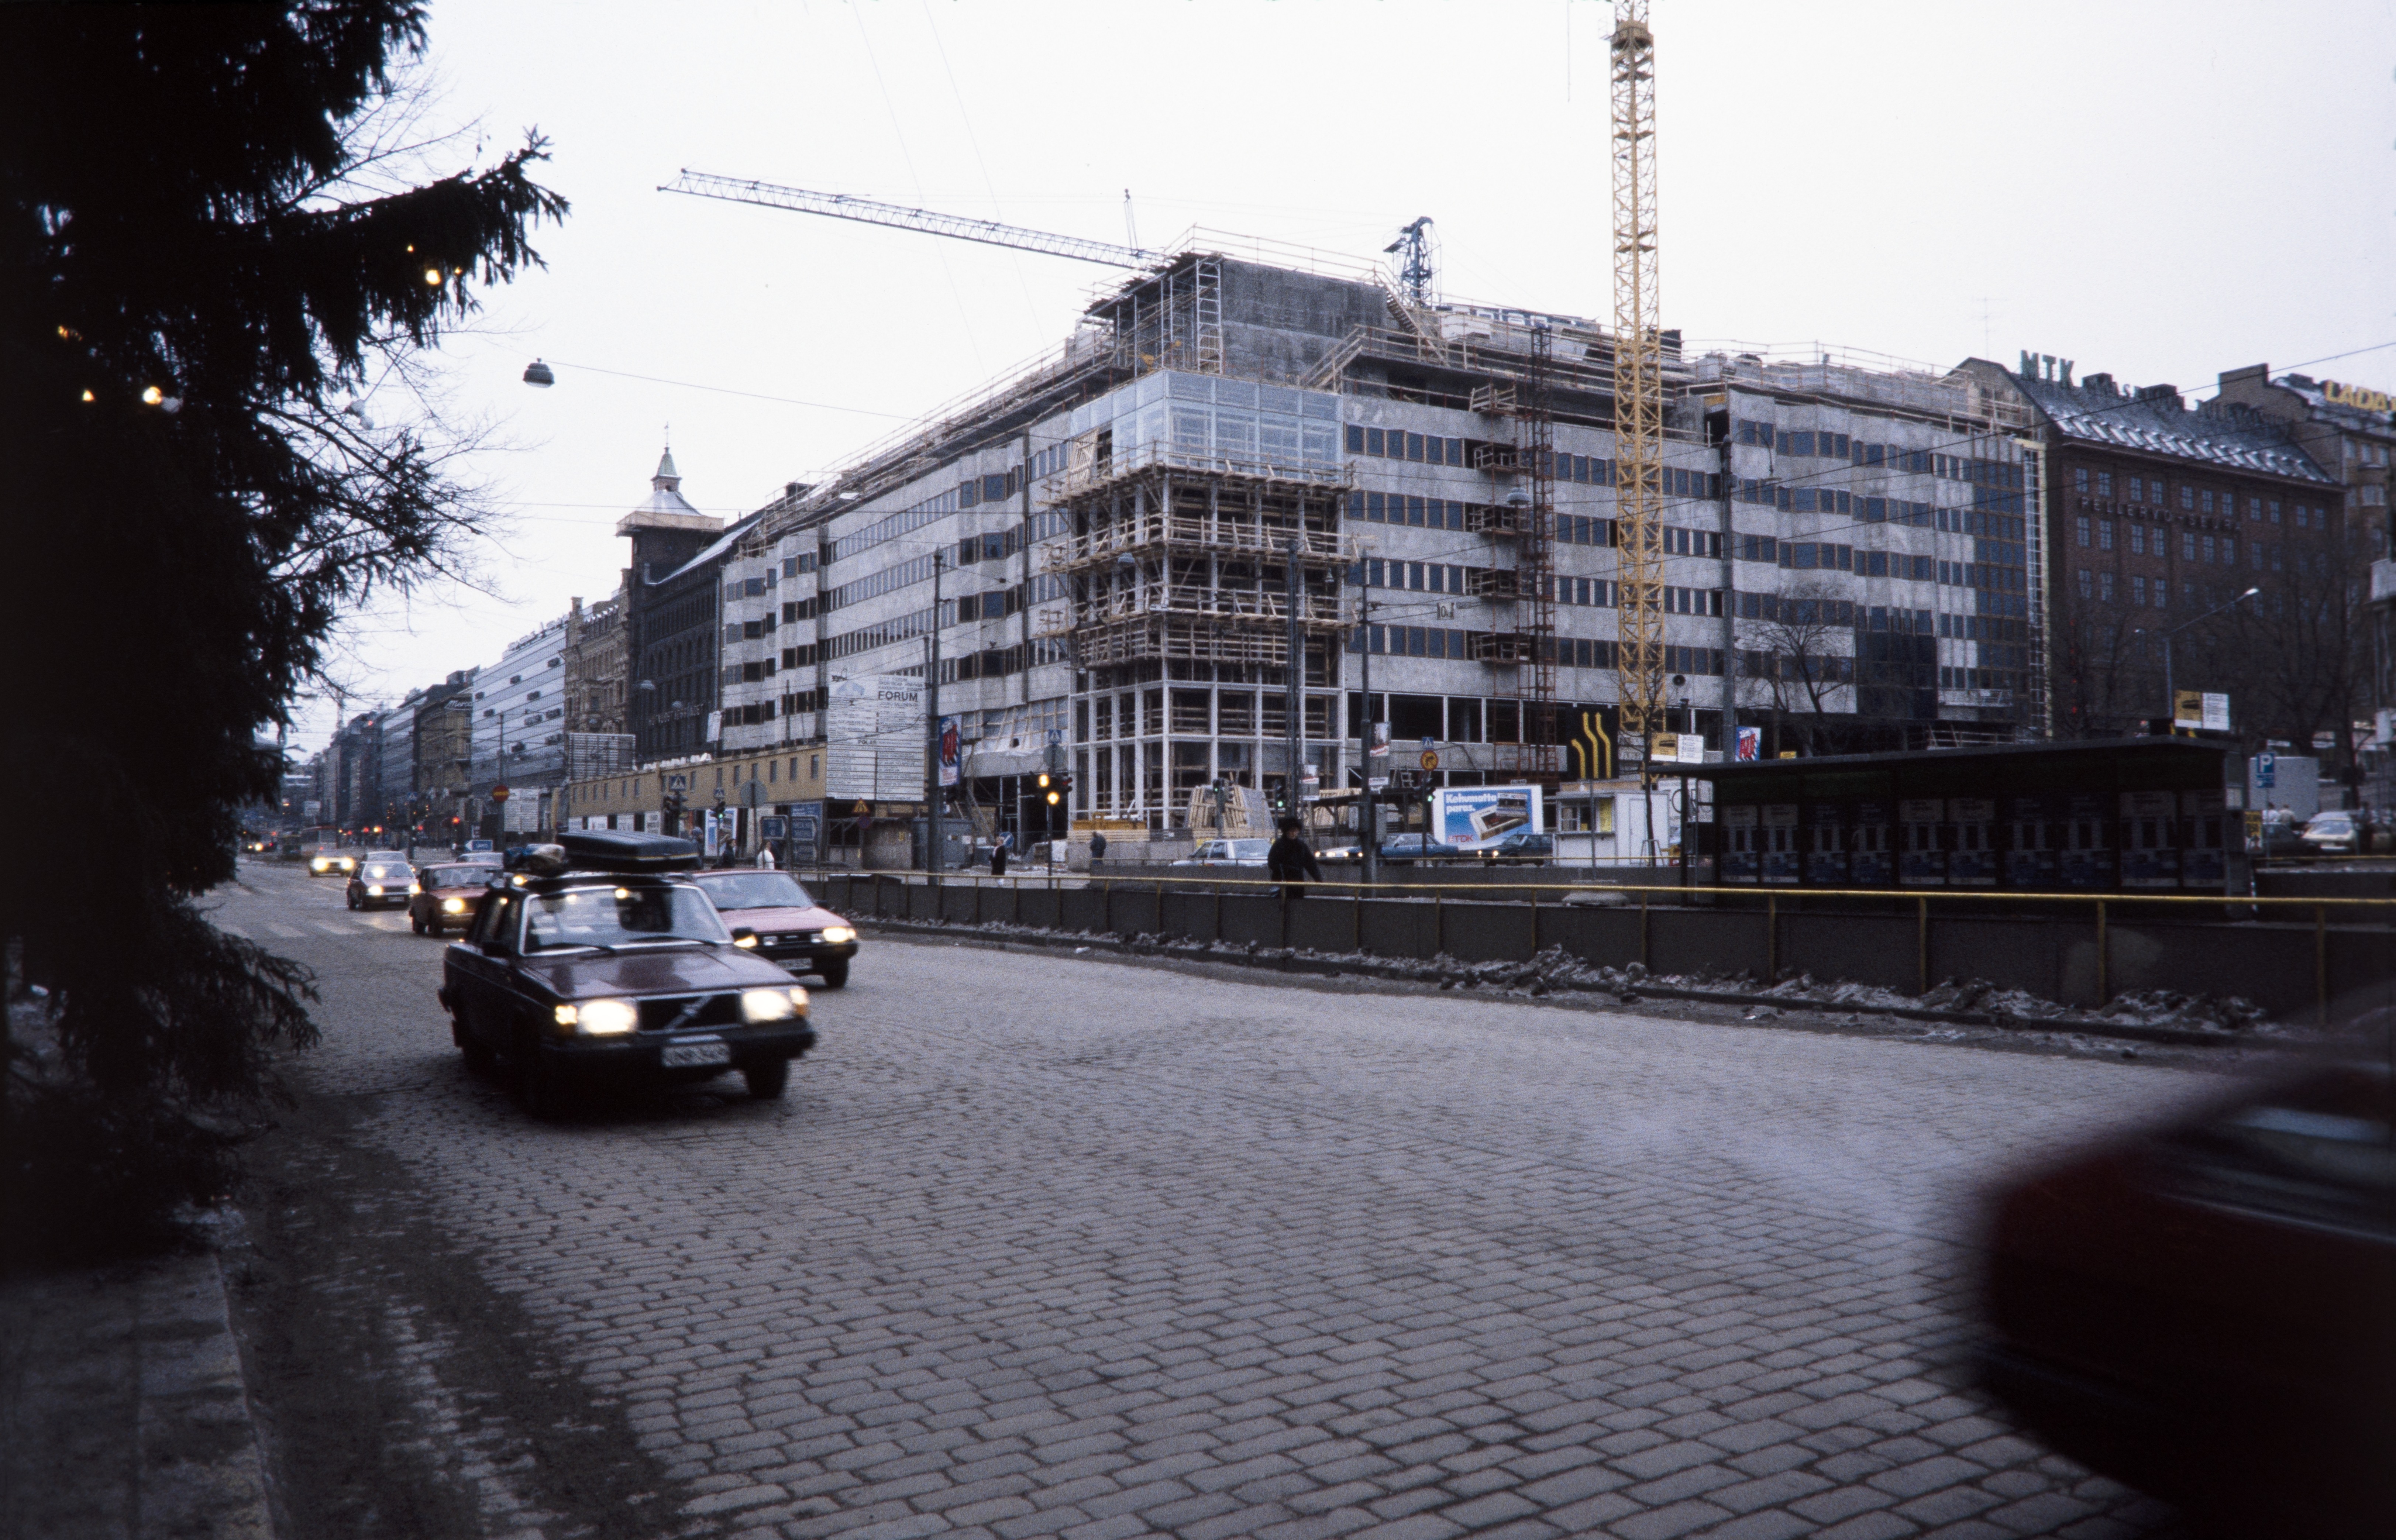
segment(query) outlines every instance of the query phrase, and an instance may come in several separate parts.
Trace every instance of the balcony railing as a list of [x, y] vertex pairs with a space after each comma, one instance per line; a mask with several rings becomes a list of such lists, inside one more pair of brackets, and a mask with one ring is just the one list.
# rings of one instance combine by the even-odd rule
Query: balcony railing
[[1341, 561], [1339, 538], [1333, 530], [1304, 529], [1239, 518], [1236, 511], [1214, 514], [1151, 508], [1043, 548], [1043, 570], [1059, 572], [1109, 562], [1123, 554], [1175, 548], [1271, 559], [1285, 557], [1293, 536], [1298, 540], [1300, 564], [1324, 567]]

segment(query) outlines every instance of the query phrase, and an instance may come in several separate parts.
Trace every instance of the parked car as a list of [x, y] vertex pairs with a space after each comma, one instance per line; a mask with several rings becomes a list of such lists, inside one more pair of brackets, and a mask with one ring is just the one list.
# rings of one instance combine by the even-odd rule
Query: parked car
[[353, 910], [407, 906], [415, 886], [416, 873], [405, 856], [396, 852], [370, 852], [360, 858], [347, 883], [345, 896], [348, 908]]
[[1476, 858], [1486, 863], [1535, 863], [1551, 859], [1554, 853], [1553, 836], [1527, 828], [1516, 828], [1487, 839], [1456, 848], [1456, 855]]
[[765, 870], [734, 870], [694, 873], [692, 880], [709, 897], [726, 924], [753, 932], [752, 950], [793, 974], [819, 976], [827, 989], [844, 988], [859, 948], [858, 930], [836, 913], [821, 907], [791, 872]]
[[2290, 819], [2267, 813], [2259, 822], [2259, 837], [2254, 847], [2254, 853], [2265, 856], [2301, 856], [2309, 849], [2304, 842], [2302, 829]]
[[2366, 828], [2362, 816], [2349, 811], [2334, 810], [2319, 813], [2305, 825], [2302, 834], [2303, 846], [2310, 853], [2361, 854], [2363, 850]]
[[2396, 1161], [2389, 1068], [2384, 1063], [2323, 1067], [2148, 1133], [2110, 1139], [2015, 1186], [1996, 1201], [1988, 1245], [1982, 1381], [2061, 1453], [2205, 1519], [2209, 1533], [2304, 1536], [2310, 1540], [2396, 1533]]
[[807, 992], [786, 971], [739, 944], [752, 933], [727, 929], [711, 900], [686, 874], [698, 861], [693, 843], [659, 835], [591, 831], [564, 834], [556, 845], [533, 847], [504, 882], [492, 885], [467, 935], [447, 949], [439, 1000], [453, 1017], [453, 1038], [472, 1068], [500, 1068], [524, 1106], [536, 1116], [555, 1116], [575, 1090], [592, 1083], [668, 1084], [699, 1082], [737, 1069], [754, 1097], [770, 1100], [784, 1094], [790, 1063], [816, 1042]]
[[1258, 839], [1211, 840], [1201, 843], [1191, 856], [1169, 863], [1174, 867], [1195, 867], [1265, 868], [1271, 840]]
[[1431, 859], [1445, 859], [1454, 857], [1460, 848], [1437, 840], [1428, 834], [1416, 833], [1394, 836], [1385, 841], [1378, 854], [1383, 862], [1409, 863]]
[[489, 884], [503, 874], [499, 866], [490, 860], [475, 862], [446, 862], [430, 864], [419, 870], [407, 900], [411, 927], [417, 934], [439, 936], [451, 929], [464, 930], [471, 924]]

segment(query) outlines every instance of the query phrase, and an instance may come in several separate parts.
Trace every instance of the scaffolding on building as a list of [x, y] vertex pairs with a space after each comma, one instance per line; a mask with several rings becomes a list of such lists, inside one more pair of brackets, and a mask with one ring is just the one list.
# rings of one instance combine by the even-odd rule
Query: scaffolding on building
[[1223, 373], [1225, 344], [1222, 305], [1222, 258], [1207, 251], [1188, 251], [1092, 306], [1089, 314], [1113, 329], [1115, 367], [1138, 376], [1165, 368], [1202, 374]]
[[1479, 522], [1482, 533], [1511, 541], [1515, 565], [1477, 573], [1474, 587], [1495, 604], [1513, 604], [1514, 624], [1474, 638], [1477, 660], [1501, 672], [1493, 695], [1520, 700], [1520, 741], [1493, 745], [1493, 769], [1506, 778], [1554, 786], [1560, 776], [1557, 684], [1558, 663], [1554, 605], [1555, 482], [1554, 418], [1548, 365], [1552, 361], [1552, 333], [1534, 329], [1520, 388], [1490, 382], [1475, 391], [1471, 408], [1483, 415], [1513, 418], [1516, 443], [1484, 446], [1481, 470], [1515, 483], [1502, 497], [1494, 498]]
[[[1040, 633], [1066, 638], [1075, 668], [1110, 688], [1163, 680], [1238, 682], [1264, 686], [1270, 713], [1288, 722], [1289, 702], [1309, 686], [1331, 684], [1330, 666], [1344, 622], [1339, 606], [1338, 568], [1342, 559], [1338, 520], [1351, 478], [1344, 468], [1300, 467], [1152, 445], [1107, 447], [1103, 455], [1094, 442], [1083, 442], [1058, 480], [1055, 505], [1069, 516], [1070, 536], [1043, 549], [1042, 572], [1063, 578], [1068, 603], [1040, 613]], [[1170, 816], [1178, 812], [1184, 788], [1086, 786], [1086, 803], [1098, 814]], [[1304, 737], [1327, 737], [1328, 722], [1317, 725], [1309, 706]], [[1294, 598], [1285, 575], [1294, 559], [1299, 576]], [[1271, 688], [1282, 689], [1281, 712], [1271, 713]]]
[[1332, 637], [1341, 626], [1335, 577], [1340, 555], [1337, 516], [1350, 481], [1344, 470], [1293, 467], [1149, 445], [1106, 456], [1079, 456], [1062, 479], [1058, 503], [1073, 521], [1070, 538], [1043, 549], [1043, 571], [1066, 578], [1071, 585], [1070, 635], [1079, 668], [1088, 669], [1166, 660], [1287, 666], [1289, 601], [1266, 568], [1282, 566], [1295, 539], [1303, 580], [1297, 621], [1309, 644]]

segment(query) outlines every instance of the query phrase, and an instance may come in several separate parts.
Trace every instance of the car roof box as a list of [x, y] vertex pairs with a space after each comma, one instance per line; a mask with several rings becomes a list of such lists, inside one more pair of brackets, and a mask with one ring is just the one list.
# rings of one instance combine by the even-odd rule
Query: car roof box
[[698, 861], [698, 847], [692, 841], [664, 835], [630, 831], [562, 831], [555, 842], [565, 853], [566, 869], [633, 874], [669, 872], [694, 869]]

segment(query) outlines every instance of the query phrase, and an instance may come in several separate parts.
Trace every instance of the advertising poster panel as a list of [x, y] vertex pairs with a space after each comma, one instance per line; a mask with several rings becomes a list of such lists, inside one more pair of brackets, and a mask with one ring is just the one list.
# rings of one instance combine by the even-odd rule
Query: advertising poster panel
[[1439, 788], [1433, 794], [1433, 840], [1450, 846], [1471, 846], [1526, 826], [1534, 830], [1544, 828], [1541, 788], [1534, 785], [1512, 786]]
[[884, 674], [835, 677], [830, 687], [826, 711], [826, 793], [831, 802], [921, 802], [924, 794], [925, 724], [922, 681], [906, 675]]

